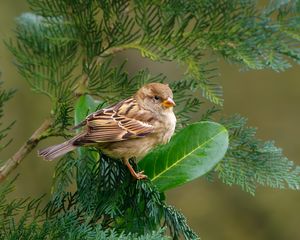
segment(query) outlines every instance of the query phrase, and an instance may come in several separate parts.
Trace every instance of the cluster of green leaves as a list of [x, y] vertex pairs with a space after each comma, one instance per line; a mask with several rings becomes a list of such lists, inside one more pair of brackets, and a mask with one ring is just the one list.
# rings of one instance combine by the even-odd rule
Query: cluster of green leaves
[[[47, 218], [61, 214], [66, 214], [73, 212], [78, 220], [87, 221], [90, 226], [100, 225], [104, 229], [113, 229], [120, 233], [135, 233], [142, 236], [147, 233], [156, 232], [164, 226], [168, 227], [174, 239], [178, 239], [181, 234], [187, 239], [197, 239], [197, 235], [190, 229], [186, 223], [185, 217], [174, 208], [165, 204], [164, 195], [159, 192], [149, 180], [145, 181], [134, 181], [127, 169], [121, 162], [111, 159], [100, 153], [96, 152], [93, 154], [88, 154], [89, 160], [86, 153], [83, 159], [74, 159], [75, 164], [75, 168], [78, 173], [77, 182], [77, 191], [73, 193], [68, 193], [63, 189], [56, 189], [53, 201], [47, 207]], [[66, 171], [56, 177], [65, 177]], [[89, 167], [82, 168], [82, 165], [86, 165], [88, 161]], [[68, 173], [73, 170], [69, 168]]]
[[[195, 2], [179, 1], [129, 1], [125, 0], [113, 1], [72, 1], [56, 0], [51, 2], [43, 0], [28, 0], [35, 14], [24, 14], [19, 18], [17, 30], [17, 44], [8, 44], [18, 61], [19, 70], [31, 85], [34, 90], [48, 95], [53, 100], [53, 110], [58, 114], [57, 118], [63, 121], [70, 111], [66, 104], [75, 88], [114, 101], [132, 93], [145, 82], [154, 81], [164, 81], [164, 76], [151, 77], [145, 70], [130, 78], [123, 70], [124, 65], [112, 68], [110, 56], [117, 52], [129, 49], [139, 50], [143, 56], [155, 61], [174, 61], [186, 68], [181, 84], [173, 84], [179, 92], [189, 90], [193, 93], [202, 88], [203, 95], [215, 104], [222, 105], [222, 89], [211, 80], [216, 77], [215, 68], [207, 61], [203, 61], [205, 54], [220, 55], [230, 61], [251, 69], [271, 68], [277, 71], [283, 70], [290, 66], [286, 57], [299, 61], [299, 55], [297, 46], [299, 38], [297, 20], [297, 1], [279, 1], [275, 3], [271, 1], [268, 6], [260, 10], [256, 5], [256, 1], [236, 1], [220, 0]], [[191, 112], [196, 111], [201, 104], [198, 98], [193, 99], [185, 97], [179, 98], [185, 112], [183, 117], [187, 117]], [[79, 82], [74, 70], [78, 65], [82, 66]], [[61, 129], [67, 125], [64, 121]], [[276, 22], [272, 16], [276, 14]]]
[[247, 119], [238, 115], [235, 115], [227, 119], [221, 121], [228, 130], [230, 135], [230, 145], [224, 158], [216, 167], [215, 169], [219, 178], [225, 183], [229, 185], [237, 184], [242, 187], [242, 189], [254, 195], [258, 184], [269, 187], [282, 189], [287, 188], [298, 190], [300, 189], [300, 167], [295, 165], [292, 161], [290, 161], [283, 155], [282, 150], [274, 145], [274, 142], [270, 141], [263, 141], [255, 139], [256, 130], [254, 127], [246, 127]]
[[[168, 237], [164, 237], [164, 228], [154, 232], [150, 232], [141, 236], [133, 233], [124, 234], [111, 229], [105, 229], [99, 224], [95, 224], [91, 225], [87, 219], [81, 218], [78, 217], [78, 210], [71, 211], [74, 199], [72, 195], [67, 195], [59, 201], [55, 199], [44, 208], [40, 208], [41, 198], [33, 200], [28, 199], [21, 199], [10, 201], [8, 201], [6, 197], [9, 192], [13, 191], [13, 185], [14, 181], [6, 182], [0, 189], [0, 238], [3, 239], [17, 240], [22, 239], [34, 239], [38, 240], [49, 239], [68, 239], [73, 240], [85, 239], [90, 240], [94, 239], [103, 240], [154, 240], [169, 239]], [[58, 203], [58, 207], [54, 205]]]
[[[53, 112], [57, 114], [56, 119], [67, 119], [68, 109], [71, 105], [71, 93], [76, 90], [81, 93], [86, 91], [103, 99], [112, 102], [128, 96], [144, 83], [153, 81], [160, 82], [166, 78], [162, 75], [151, 77], [147, 70], [142, 70], [132, 77], [123, 71], [124, 63], [117, 67], [112, 66], [110, 56], [117, 52], [129, 49], [135, 49], [141, 52], [142, 56], [158, 61], [175, 61], [185, 66], [187, 70], [181, 84], [176, 84], [175, 92], [189, 91], [196, 92], [199, 88], [203, 89], [204, 95], [217, 104], [222, 104], [220, 87], [210, 81], [215, 75], [214, 68], [202, 61], [203, 51], [197, 44], [193, 44], [196, 37], [195, 32], [203, 30], [199, 29], [190, 30], [190, 25], [195, 19], [187, 14], [178, 15], [178, 9], [173, 9], [173, 2], [166, 2], [162, 5], [152, 1], [138, 1], [134, 2], [126, 1], [66, 1], [60, 0], [52, 1], [34, 0], [29, 2], [35, 14], [28, 13], [23, 15], [18, 19], [17, 36], [17, 43], [7, 43], [16, 57], [19, 70], [35, 91], [48, 95], [51, 99], [53, 104]], [[180, 101], [184, 109], [185, 117], [190, 113], [199, 109], [200, 103], [199, 99], [195, 98], [182, 97]], [[65, 127], [67, 123], [63, 123], [61, 128]], [[81, 71], [80, 77], [76, 73]], [[189, 9], [192, 15], [193, 9]]]
[[[198, 113], [201, 120], [212, 120], [217, 109], [223, 105], [221, 86], [215, 83], [217, 72], [213, 59], [222, 57], [247, 69], [270, 69], [281, 71], [289, 67], [291, 59], [299, 63], [299, 21], [299, 0], [271, 0], [267, 6], [259, 8], [255, 0], [212, 0], [194, 1], [172, 0], [161, 1], [139, 0], [134, 1], [122, 0], [113, 1], [101, 0], [28, 0], [32, 13], [24, 14], [17, 19], [16, 41], [6, 42], [15, 57], [18, 70], [34, 91], [48, 96], [52, 105], [51, 117], [52, 125], [48, 135], [69, 136], [68, 126], [79, 123], [88, 113], [131, 95], [141, 86], [149, 82], [168, 82], [173, 90], [177, 105], [175, 109], [178, 120], [177, 133], [167, 146], [160, 147], [148, 155], [135, 167], [144, 169], [152, 181], [132, 181], [127, 170], [120, 162], [110, 159], [94, 149], [81, 149], [62, 158], [56, 166], [52, 199], [45, 208], [38, 207], [39, 199], [33, 202], [22, 200], [10, 203], [4, 202], [8, 187], [4, 188], [0, 201], [0, 237], [36, 239], [44, 239], [46, 235], [53, 238], [78, 239], [163, 239], [167, 228], [173, 238], [197, 239], [196, 234], [189, 228], [183, 215], [174, 208], [166, 204], [163, 191], [199, 177], [206, 173], [211, 179], [216, 173], [223, 183], [231, 185], [236, 184], [254, 195], [257, 184], [279, 188], [287, 187], [299, 190], [300, 178], [299, 168], [293, 165], [272, 142], [263, 142], [255, 139], [255, 129], [247, 127], [244, 118], [236, 116], [220, 121], [227, 129], [229, 134], [229, 148], [224, 158], [224, 154], [228, 146], [227, 130], [219, 124], [207, 122], [191, 124], [191, 114]], [[160, 74], [153, 77], [146, 68], [131, 75], [126, 72], [126, 61], [118, 65], [113, 61], [116, 53], [131, 49], [138, 51], [144, 57], [158, 62], [172, 61], [185, 69], [181, 79], [171, 80]], [[2, 114], [2, 105], [14, 92], [0, 92], [0, 118]], [[201, 107], [207, 100], [214, 106], [205, 112]], [[14, 216], [23, 208], [27, 209], [18, 222]], [[0, 130], [0, 139], [4, 137], [8, 129]], [[67, 189], [71, 186], [76, 186], [76, 190], [70, 193]]]

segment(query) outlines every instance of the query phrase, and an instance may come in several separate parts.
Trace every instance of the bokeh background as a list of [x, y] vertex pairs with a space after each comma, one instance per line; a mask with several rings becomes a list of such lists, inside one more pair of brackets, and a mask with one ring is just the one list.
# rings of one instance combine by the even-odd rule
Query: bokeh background
[[[186, 216], [190, 225], [203, 239], [216, 240], [253, 240], [296, 240], [300, 239], [300, 192], [288, 190], [277, 190], [259, 187], [255, 197], [243, 192], [237, 187], [230, 187], [218, 182], [210, 183], [202, 178], [167, 193], [167, 201], [182, 211]], [[277, 73], [270, 71], [258, 71], [240, 72], [238, 67], [221, 61], [219, 63], [221, 76], [219, 80], [224, 89], [225, 106], [222, 114], [229, 115], [237, 112], [249, 118], [249, 125], [258, 127], [258, 138], [265, 140], [274, 139], [277, 146], [283, 148], [286, 156], [300, 166], [300, 145], [299, 141], [300, 131], [300, 112], [299, 108], [300, 98], [300, 67], [296, 66], [283, 73]], [[13, 58], [7, 49], [3, 41], [14, 37], [15, 18], [23, 12], [30, 10], [25, 0], [0, 0], [0, 71], [6, 88], [14, 88], [18, 90], [16, 96], [6, 105], [5, 112], [4, 125], [16, 119], [16, 123], [9, 136], [15, 140], [1, 155], [0, 159], [6, 159], [14, 153], [42, 122], [48, 115], [50, 104], [45, 97], [31, 92], [26, 82], [20, 77], [13, 63]], [[9, 197], [35, 197], [45, 193], [49, 196], [53, 169], [56, 163], [43, 161], [36, 156], [36, 152], [34, 150], [21, 164], [13, 174], [20, 173], [16, 186], [16, 191]], [[141, 58], [134, 52], [129, 52], [126, 56], [121, 54], [120, 58], [128, 58], [127, 71], [134, 72], [141, 68], [148, 67], [152, 74], [163, 72], [171, 79], [178, 79], [182, 71], [173, 64], [158, 64]], [[38, 147], [40, 148], [59, 141], [58, 139], [51, 139], [41, 143]]]

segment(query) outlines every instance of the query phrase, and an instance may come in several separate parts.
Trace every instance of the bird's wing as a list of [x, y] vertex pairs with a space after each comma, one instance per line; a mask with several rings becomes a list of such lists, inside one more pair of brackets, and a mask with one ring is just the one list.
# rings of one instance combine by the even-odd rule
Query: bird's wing
[[154, 131], [154, 126], [149, 123], [136, 119], [132, 117], [129, 117], [128, 112], [135, 108], [138, 109], [139, 107], [137, 103], [134, 99], [127, 99], [108, 108], [103, 109], [89, 115], [86, 119], [84, 125], [88, 126], [87, 127], [87, 133], [82, 137], [78, 139], [78, 143], [93, 143], [110, 142], [121, 141], [129, 139], [143, 137], [150, 133]]

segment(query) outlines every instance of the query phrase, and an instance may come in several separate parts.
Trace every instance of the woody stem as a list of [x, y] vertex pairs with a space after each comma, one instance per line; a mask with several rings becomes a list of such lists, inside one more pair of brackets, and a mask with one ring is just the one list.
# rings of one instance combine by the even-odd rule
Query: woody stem
[[6, 179], [8, 175], [12, 172], [12, 170], [16, 168], [22, 161], [35, 147], [39, 142], [41, 140], [46, 137], [45, 132], [50, 128], [51, 124], [51, 123], [50, 119], [46, 119], [41, 125], [32, 135], [29, 139], [29, 140], [24, 143], [15, 154], [4, 163], [0, 168], [0, 183]]

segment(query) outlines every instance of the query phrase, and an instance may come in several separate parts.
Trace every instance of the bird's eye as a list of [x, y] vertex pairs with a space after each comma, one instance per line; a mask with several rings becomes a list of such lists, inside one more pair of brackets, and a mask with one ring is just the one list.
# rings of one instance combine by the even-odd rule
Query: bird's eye
[[160, 100], [160, 97], [156, 95], [154, 97], [155, 100]]

